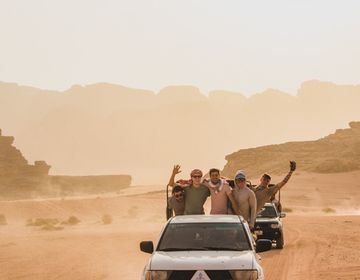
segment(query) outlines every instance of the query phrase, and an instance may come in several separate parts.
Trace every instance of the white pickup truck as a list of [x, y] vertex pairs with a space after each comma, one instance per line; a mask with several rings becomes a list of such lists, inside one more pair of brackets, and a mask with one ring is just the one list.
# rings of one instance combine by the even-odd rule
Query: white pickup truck
[[264, 274], [259, 262], [258, 252], [270, 250], [272, 246], [270, 240], [259, 240], [255, 243], [247, 223], [241, 216], [231, 215], [187, 215], [183, 216], [177, 216], [169, 219], [161, 233], [161, 235], [155, 250], [152, 241], [142, 241], [140, 244], [141, 251], [152, 254], [148, 262], [144, 268], [141, 280], [148, 280], [241, 280], [264, 279]]

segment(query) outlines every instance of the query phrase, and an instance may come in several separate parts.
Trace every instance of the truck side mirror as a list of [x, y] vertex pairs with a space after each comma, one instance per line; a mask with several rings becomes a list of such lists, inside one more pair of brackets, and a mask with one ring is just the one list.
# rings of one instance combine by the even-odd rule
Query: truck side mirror
[[153, 253], [154, 249], [153, 242], [151, 241], [144, 241], [140, 242], [140, 250], [146, 253], [151, 253], [149, 254]]
[[256, 253], [258, 253], [268, 251], [272, 249], [272, 241], [267, 239], [260, 239], [256, 241]]

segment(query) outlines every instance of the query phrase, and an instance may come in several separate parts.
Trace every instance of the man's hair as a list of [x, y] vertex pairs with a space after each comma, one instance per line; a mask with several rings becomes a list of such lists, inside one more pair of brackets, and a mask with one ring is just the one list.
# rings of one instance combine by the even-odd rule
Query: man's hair
[[219, 173], [220, 175], [220, 170], [215, 168], [211, 168], [209, 171], [209, 175], [211, 175], [213, 173]]
[[176, 192], [183, 192], [183, 188], [177, 185], [172, 189], [172, 193], [174, 194]]
[[271, 176], [265, 173], [265, 175], [264, 173], [262, 177], [267, 180], [271, 180]]

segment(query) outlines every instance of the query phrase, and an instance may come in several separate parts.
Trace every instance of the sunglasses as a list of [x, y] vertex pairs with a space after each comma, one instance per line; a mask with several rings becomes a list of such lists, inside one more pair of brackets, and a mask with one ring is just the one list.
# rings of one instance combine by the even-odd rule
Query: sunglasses
[[240, 179], [235, 179], [235, 181], [243, 182], [247, 180], [243, 178], [238, 178]]
[[202, 178], [202, 176], [192, 176], [192, 178]]
[[179, 198], [183, 197], [183, 194], [181, 193], [179, 194], [175, 194], [175, 198]]

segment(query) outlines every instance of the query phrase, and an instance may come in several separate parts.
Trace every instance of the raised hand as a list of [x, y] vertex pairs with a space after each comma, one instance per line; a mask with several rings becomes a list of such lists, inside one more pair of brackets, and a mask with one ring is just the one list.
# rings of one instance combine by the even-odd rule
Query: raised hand
[[181, 173], [181, 169], [180, 171], [181, 166], [179, 165], [174, 165], [172, 173], [174, 176], [177, 174]]
[[296, 162], [294, 161], [290, 161], [290, 171], [292, 171], [292, 172], [296, 170]]

